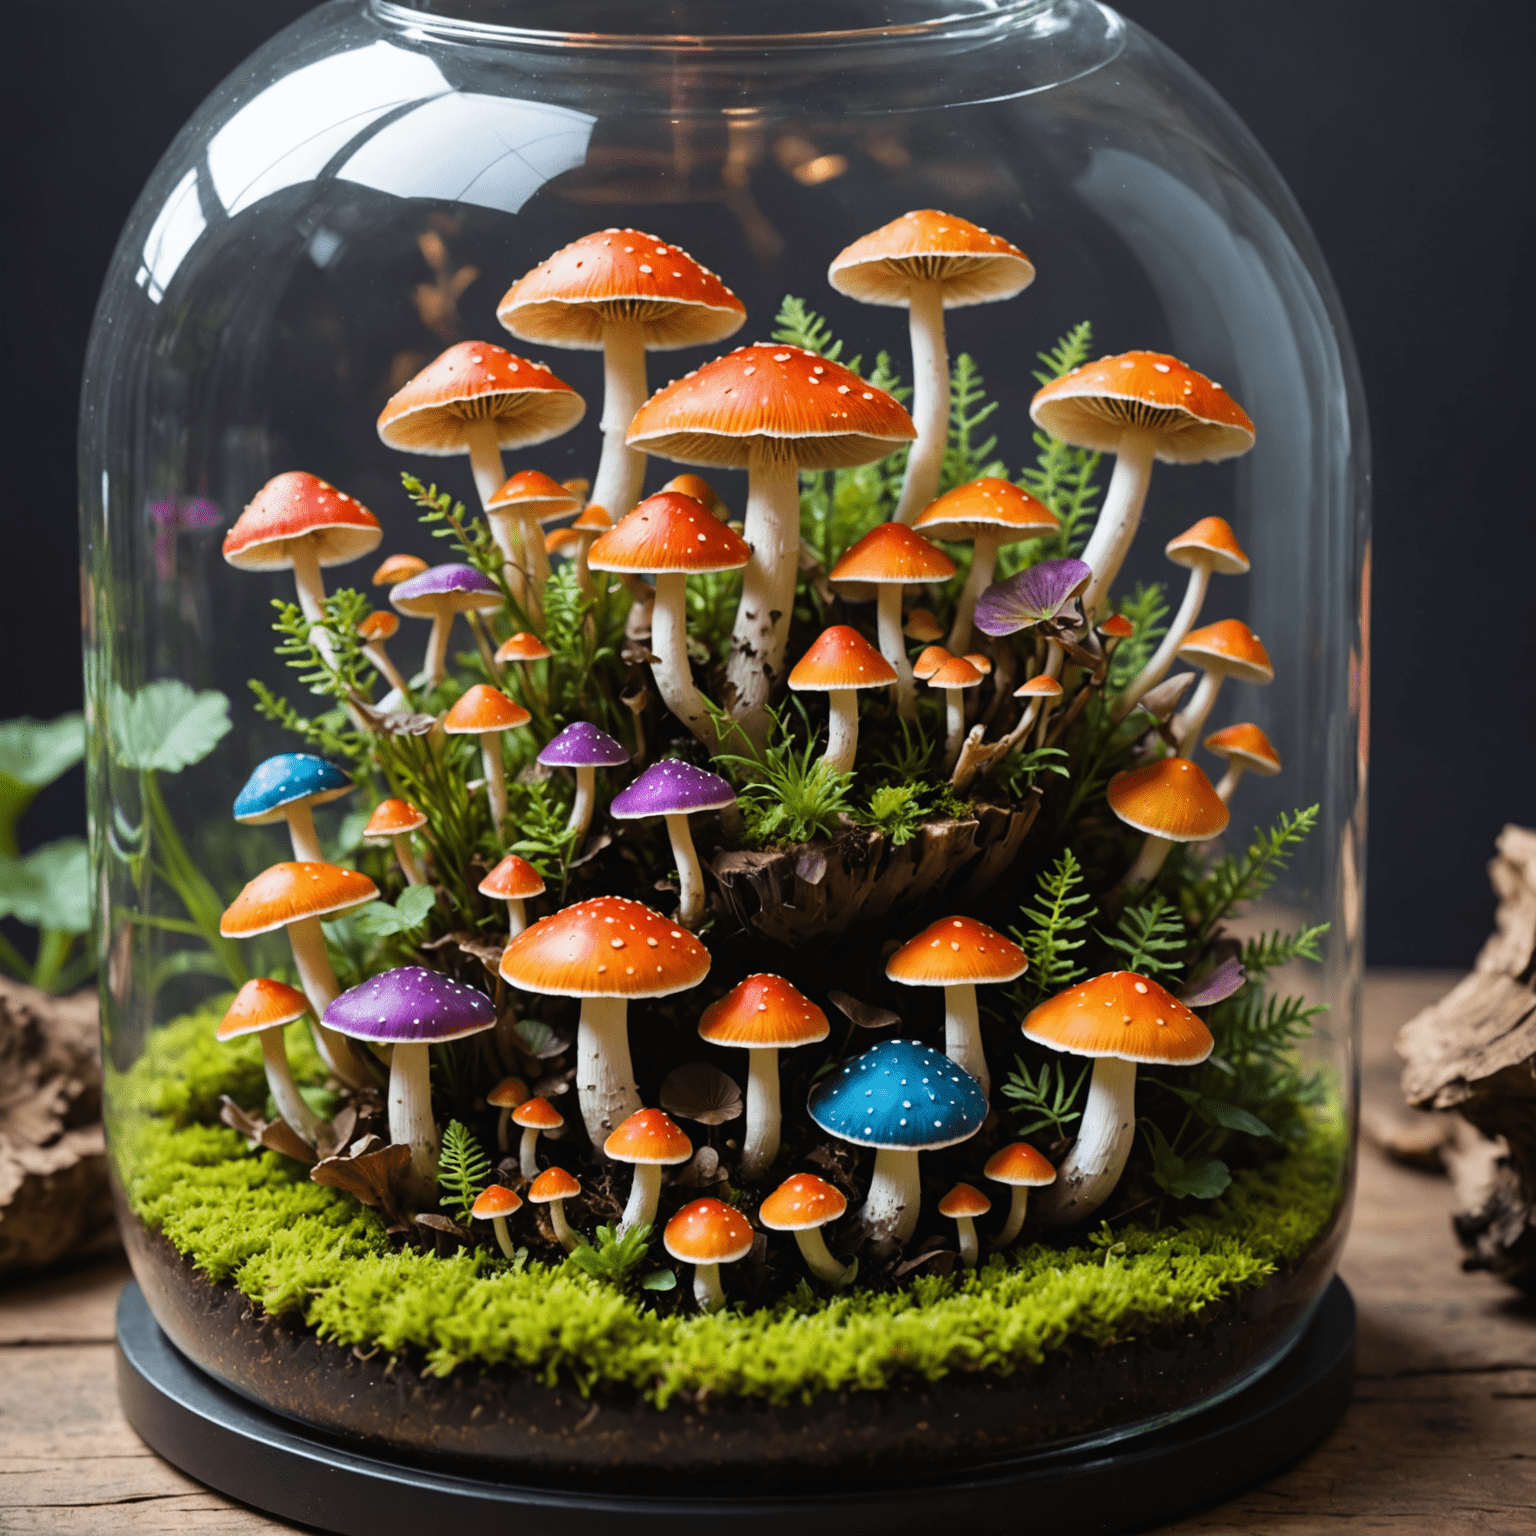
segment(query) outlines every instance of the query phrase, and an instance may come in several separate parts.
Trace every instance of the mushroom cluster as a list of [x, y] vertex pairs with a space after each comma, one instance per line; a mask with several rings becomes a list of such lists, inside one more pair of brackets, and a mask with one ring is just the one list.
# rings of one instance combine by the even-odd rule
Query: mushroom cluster
[[[1115, 456], [1105, 503], [1083, 548], [1056, 509], [997, 472], [962, 481], [946, 467], [950, 396], [945, 310], [1015, 298], [1036, 272], [1020, 248], [961, 217], [918, 209], [855, 241], [830, 263], [830, 286], [851, 300], [908, 310], [913, 408], [831, 356], [785, 341], [740, 345], [650, 393], [646, 353], [722, 343], [744, 325], [745, 307], [717, 276], [671, 242], [627, 227], [585, 235], [530, 269], [502, 298], [497, 317], [523, 343], [603, 353], [602, 443], [589, 487], [502, 456], [556, 439], [584, 418], [583, 397], [542, 363], [478, 340], [453, 345], [397, 390], [376, 421], [381, 441], [402, 453], [467, 457], [483, 519], [417, 486], [411, 492], [462, 558], [435, 564], [396, 552], [374, 570], [387, 610], [324, 589], [322, 571], [376, 550], [383, 532], [373, 513], [312, 474], [284, 473], [260, 488], [224, 543], [225, 558], [245, 571], [291, 570], [301, 618], [286, 620], [360, 744], [346, 770], [307, 750], [262, 761], [233, 805], [242, 826], [286, 825], [293, 856], [255, 877], [225, 911], [220, 932], [235, 939], [286, 931], [297, 988], [277, 976], [248, 982], [228, 1008], [220, 1039], [256, 1034], [276, 1111], [312, 1150], [331, 1134], [288, 1068], [283, 1028], [307, 1019], [334, 1090], [410, 1151], [401, 1196], [434, 1206], [445, 1121], [469, 1113], [504, 1157], [466, 1211], [511, 1259], [514, 1221], [570, 1252], [607, 1216], [621, 1238], [644, 1229], [693, 1274], [700, 1308], [726, 1305], [721, 1265], [798, 1267], [828, 1288], [893, 1277], [931, 1251], [965, 1267], [1033, 1232], [1087, 1220], [1121, 1185], [1136, 1137], [1136, 1067], [1192, 1068], [1213, 1051], [1208, 1024], [1143, 969], [1102, 972], [1045, 998], [1023, 990], [1033, 950], [1007, 935], [1024, 882], [1044, 861], [1042, 762], [1067, 779], [1051, 838], [1090, 837], [1106, 913], [1170, 879], [1226, 830], [1241, 776], [1278, 774], [1280, 755], [1257, 723], [1208, 726], [1224, 685], [1267, 684], [1275, 671], [1260, 639], [1235, 617], [1198, 626], [1213, 578], [1251, 569], [1231, 525], [1208, 515], [1164, 546], [1188, 578], [1174, 619], [1153, 636], [1115, 608], [1115, 584], [1144, 512], [1153, 463], [1213, 463], [1253, 447], [1253, 424], [1224, 388], [1171, 355], [1136, 350], [1080, 364], [1038, 389], [1030, 417], [1061, 444]], [[1082, 1058], [1087, 1093], [1043, 1147], [1007, 1129], [1010, 1058], [1020, 1043]], [[825, 902], [829, 940], [844, 929], [834, 882], [867, 865], [873, 895], [849, 944], [775, 942], [747, 907]], [[811, 793], [828, 795], [793, 846], [764, 848], [745, 817], [768, 794]], [[863, 486], [865, 517], [831, 542], [802, 537], [802, 508]], [[741, 522], [710, 482], [689, 470], [645, 496], [648, 458], [747, 474]], [[891, 854], [915, 836], [870, 791], [940, 827], [896, 878]], [[419, 670], [396, 667], [402, 617], [432, 621]], [[369, 800], [346, 840], [331, 804], [355, 789]], [[977, 800], [1001, 812], [1006, 841], [984, 846]], [[681, 1071], [708, 1088], [693, 1109], [664, 1086]], [[802, 720], [803, 763], [787, 762], [790, 705]], [[1219, 787], [1193, 759], [1198, 744], [1226, 763]], [[348, 926], [345, 915], [391, 892], [396, 903]], [[343, 991], [322, 921], [347, 959]], [[358, 850], [374, 877], [334, 863]], [[859, 1027], [889, 1032], [858, 1050]]]

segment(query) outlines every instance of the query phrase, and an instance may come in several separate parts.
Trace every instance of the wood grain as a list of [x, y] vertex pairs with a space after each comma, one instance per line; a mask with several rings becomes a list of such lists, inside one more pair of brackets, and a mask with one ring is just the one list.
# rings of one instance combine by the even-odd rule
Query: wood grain
[[[1227, 1503], [1169, 1528], [1170, 1536], [1314, 1536], [1318, 1533], [1389, 1532], [1397, 1536], [1536, 1536], [1536, 1310], [1487, 1274], [1464, 1274], [1449, 1223], [1451, 1193], [1446, 1179], [1395, 1165], [1368, 1149], [1362, 1153], [1355, 1217], [1342, 1268], [1360, 1309], [1361, 1336], [1355, 1401], [1341, 1424], [1296, 1467]], [[155, 1457], [126, 1426], [116, 1405], [111, 1344], [113, 1306], [127, 1271], [119, 1260], [75, 1269], [47, 1283], [0, 1291], [0, 1531], [7, 1536], [149, 1536], [230, 1536], [295, 1529], [204, 1490]], [[1391, 1042], [1403, 1022], [1450, 987], [1456, 976], [1377, 973], [1368, 981], [1362, 1075], [1366, 1101], [1396, 1105], [1398, 1068]]]

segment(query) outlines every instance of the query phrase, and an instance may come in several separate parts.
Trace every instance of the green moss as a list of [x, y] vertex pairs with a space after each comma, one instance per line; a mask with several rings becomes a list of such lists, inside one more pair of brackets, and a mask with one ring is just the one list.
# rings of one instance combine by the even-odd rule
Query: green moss
[[[900, 1291], [822, 1296], [804, 1284], [777, 1304], [750, 1314], [658, 1314], [627, 1293], [595, 1283], [572, 1266], [510, 1265], [484, 1248], [444, 1258], [391, 1246], [374, 1214], [339, 1192], [313, 1184], [299, 1166], [272, 1153], [251, 1154], [237, 1134], [214, 1123], [220, 1092], [248, 1105], [263, 1092], [258, 1048], [252, 1043], [215, 1044], [211, 1011], [157, 1030], [143, 1059], [111, 1083], [112, 1150], [131, 1208], [214, 1281], [226, 1281], [271, 1313], [297, 1313], [322, 1336], [342, 1344], [418, 1354], [439, 1375], [465, 1364], [514, 1366], [548, 1383], [634, 1388], [659, 1405], [693, 1392], [786, 1401], [832, 1390], [872, 1390], [960, 1371], [1007, 1375], [1027, 1368], [1074, 1340], [1100, 1347], [1181, 1322], [1210, 1305], [1253, 1289], [1315, 1244], [1335, 1214], [1345, 1140], [1338, 1120], [1319, 1120], [1300, 1147], [1259, 1168], [1240, 1170], [1222, 1200], [1161, 1230], [1132, 1222], [1067, 1250], [1037, 1243], [993, 1257], [975, 1273], [918, 1279]], [[297, 1076], [319, 1076], [318, 1061], [296, 1030], [289, 1041]]]

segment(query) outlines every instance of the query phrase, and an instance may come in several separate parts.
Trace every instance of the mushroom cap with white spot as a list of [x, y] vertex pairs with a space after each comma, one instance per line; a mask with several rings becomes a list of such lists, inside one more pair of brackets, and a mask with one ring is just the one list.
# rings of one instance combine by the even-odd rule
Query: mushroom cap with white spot
[[895, 1150], [932, 1150], [965, 1141], [980, 1128], [989, 1110], [986, 1097], [976, 1079], [941, 1054], [915, 1041], [895, 1040], [881, 1042], [818, 1081], [807, 1103], [812, 1120], [826, 1132], [856, 1145]]
[[1214, 1040], [1202, 1020], [1156, 981], [1129, 971], [1114, 971], [1091, 978], [1041, 1003], [1022, 1022], [1025, 1037], [1059, 1051], [1092, 1058], [1109, 1057], [1145, 1065], [1194, 1065], [1208, 1058]]
[[1014, 297], [1033, 281], [1036, 269], [1025, 254], [1010, 242], [965, 219], [935, 210], [912, 210], [852, 243], [835, 257], [828, 270], [828, 283], [836, 290], [865, 303], [907, 307], [914, 281], [941, 283], [944, 308], [955, 308]]
[[309, 753], [289, 752], [269, 757], [254, 770], [234, 802], [233, 818], [242, 824], [260, 825], [282, 820], [286, 808], [302, 803], [319, 805], [335, 799], [353, 789], [353, 781], [342, 771], [324, 759]]
[[385, 1044], [442, 1043], [491, 1028], [497, 1019], [493, 1002], [481, 991], [421, 966], [407, 966], [384, 971], [341, 994], [328, 1006], [322, 1019], [326, 1026], [350, 1037]]
[[962, 915], [939, 919], [902, 946], [888, 960], [886, 972], [888, 978], [906, 985], [947, 986], [951, 985], [1001, 983], [1016, 979], [1028, 966], [1027, 956], [1020, 946], [979, 921]]

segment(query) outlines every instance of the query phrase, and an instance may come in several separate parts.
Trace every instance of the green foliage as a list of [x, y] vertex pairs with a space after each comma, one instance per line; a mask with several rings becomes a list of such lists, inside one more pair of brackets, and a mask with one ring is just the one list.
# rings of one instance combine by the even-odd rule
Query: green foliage
[[450, 1121], [443, 1134], [439, 1162], [438, 1181], [441, 1191], [439, 1205], [449, 1209], [461, 1224], [470, 1222], [472, 1208], [478, 1196], [492, 1181], [492, 1163], [479, 1142], [463, 1123], [455, 1119]]
[[19, 858], [0, 855], [0, 917], [11, 917], [28, 926], [70, 934], [81, 934], [89, 931], [91, 919], [88, 850], [83, 839], [65, 838], [43, 846]]
[[761, 757], [719, 753], [714, 760], [737, 779], [739, 804], [743, 814], [746, 840], [756, 847], [803, 842], [835, 835], [856, 812], [852, 796], [853, 774], [829, 767], [823, 755], [825, 748], [810, 730], [802, 705], [800, 714], [807, 730], [804, 745], [796, 747], [784, 712], [773, 711], [769, 740]]
[[1091, 1067], [1087, 1062], [1069, 1084], [1066, 1066], [1057, 1058], [1042, 1063], [1038, 1077], [1034, 1077], [1022, 1057], [1016, 1055], [1014, 1068], [1002, 1085], [1002, 1093], [1013, 1105], [1011, 1112], [1017, 1117], [1016, 1133], [1025, 1137], [1047, 1127], [1054, 1135], [1064, 1136], [1069, 1126], [1081, 1116], [1081, 1110], [1074, 1107]]
[[884, 834], [894, 846], [902, 846], [913, 837], [926, 816], [924, 785], [909, 782], [879, 786], [873, 790], [863, 811], [857, 814], [859, 820]]
[[122, 768], [175, 773], [205, 758], [231, 728], [228, 697], [217, 690], [195, 691], [177, 679], [150, 682], [133, 695], [114, 685], [108, 700], [108, 729], [113, 759]]
[[1001, 781], [1014, 797], [1020, 797], [1034, 787], [1037, 778], [1043, 773], [1070, 779], [1071, 773], [1068, 763], [1069, 753], [1058, 747], [1040, 747], [1029, 750], [1010, 753], [998, 775]]
[[[1019, 480], [1023, 487], [1052, 509], [1061, 520], [1061, 531], [1054, 539], [1043, 541], [1044, 558], [1061, 558], [1077, 554], [1086, 542], [1089, 522], [1096, 514], [1100, 491], [1093, 482], [1101, 457], [1099, 453], [1072, 447], [1040, 429], [1032, 433], [1037, 455], [1035, 466], [1022, 469]], [[1037, 354], [1042, 365], [1033, 375], [1043, 386], [1085, 362], [1092, 345], [1092, 325], [1085, 321], [1076, 326], [1047, 351]]]
[[522, 835], [510, 845], [511, 849], [536, 867], [547, 882], [563, 885], [580, 833], [568, 827], [568, 806], [557, 800], [554, 790], [557, 780], [541, 782], [516, 782], [509, 787], [510, 819]]
[[1152, 655], [1166, 631], [1169, 609], [1166, 599], [1166, 587], [1161, 583], [1138, 583], [1129, 596], [1121, 599], [1117, 611], [1134, 625], [1134, 633], [1117, 645], [1108, 670], [1106, 688], [1112, 694], [1124, 689], [1136, 676]]
[[1176, 1153], [1156, 1123], [1142, 1120], [1142, 1129], [1153, 1159], [1152, 1177], [1158, 1186], [1173, 1197], [1212, 1200], [1223, 1194], [1232, 1182], [1231, 1170], [1220, 1158], [1191, 1152], [1182, 1155]]
[[1082, 868], [1072, 849], [1065, 849], [1051, 868], [1038, 876], [1036, 893], [1022, 914], [1024, 927], [1012, 931], [1029, 958], [1030, 966], [1024, 978], [1033, 1002], [1071, 986], [1086, 975], [1085, 968], [1072, 957], [1088, 943], [1086, 937], [1075, 937], [1084, 931], [1097, 913], [1085, 884]]
[[276, 694], [259, 679], [250, 679], [247, 684], [255, 698], [255, 707], [258, 714], [299, 738], [307, 748], [318, 755], [357, 762], [362, 754], [363, 744], [359, 735], [347, 729], [345, 717], [339, 710], [327, 711], [316, 717], [305, 717], [285, 698]]
[[45, 722], [26, 717], [0, 723], [0, 855], [14, 856], [19, 852], [15, 833], [16, 824], [41, 790], [54, 782], [84, 757], [84, 717], [75, 711]]
[[1188, 886], [1185, 893], [1186, 913], [1199, 940], [1207, 938], [1219, 922], [1242, 903], [1252, 900], [1266, 892], [1286, 866], [1294, 849], [1315, 829], [1321, 809], [1315, 805], [1283, 815], [1268, 832], [1256, 828], [1254, 838], [1241, 857], [1229, 856], [1221, 859], [1206, 877]]
[[[841, 360], [842, 342], [833, 337], [830, 327], [823, 317], [796, 296], [786, 295], [782, 300], [771, 331], [771, 339], [777, 342], [793, 345], [814, 353], [833, 363]], [[856, 372], [860, 359], [856, 358], [846, 365]]]
[[620, 1234], [615, 1226], [599, 1226], [596, 1231], [596, 1244], [582, 1242], [567, 1256], [566, 1263], [593, 1279], [606, 1284], [621, 1287], [626, 1286], [645, 1259], [652, 1228], [647, 1224], [639, 1224]]
[[1118, 956], [1116, 967], [1152, 977], [1165, 976], [1183, 970], [1190, 938], [1179, 914], [1160, 893], [1153, 893], [1144, 904], [1128, 907], [1120, 914], [1114, 935], [1098, 935]]
[[431, 885], [422, 884], [407, 886], [394, 904], [380, 899], [358, 909], [351, 914], [352, 923], [360, 933], [371, 939], [381, 939], [414, 933], [424, 924], [436, 901], [436, 893]]
[[[1251, 1292], [1313, 1249], [1335, 1219], [1346, 1143], [1336, 1114], [1312, 1116], [1303, 1140], [1263, 1164], [1237, 1170], [1223, 1198], [1161, 1226], [1130, 1219], [1071, 1247], [1025, 1242], [976, 1270], [881, 1291], [857, 1290], [822, 1296], [803, 1284], [768, 1306], [703, 1315], [689, 1309], [657, 1311], [638, 1291], [595, 1283], [579, 1264], [509, 1266], [482, 1247], [446, 1256], [390, 1245], [376, 1213], [309, 1179], [306, 1168], [269, 1152], [251, 1153], [237, 1134], [216, 1123], [218, 1092], [247, 1103], [263, 1091], [259, 1044], [250, 1038], [222, 1046], [211, 1038], [219, 1008], [152, 1032], [146, 1054], [123, 1076], [109, 1066], [110, 1150], [131, 1211], [173, 1243], [208, 1280], [231, 1284], [261, 1312], [295, 1318], [338, 1346], [414, 1355], [434, 1374], [501, 1364], [549, 1385], [630, 1390], [661, 1407], [687, 1393], [788, 1404], [827, 1393], [923, 1384], [964, 1372], [1004, 1380], [1069, 1348], [1095, 1348], [1184, 1328], [1214, 1305]], [[292, 1030], [288, 1047], [301, 1081], [323, 1076], [302, 1031]]]
[[401, 482], [407, 496], [418, 509], [420, 522], [432, 532], [433, 537], [450, 540], [455, 555], [496, 582], [510, 608], [516, 608], [505, 580], [504, 558], [484, 517], [469, 514], [464, 503], [454, 499], [451, 493], [439, 490], [435, 482], [428, 486], [410, 472], [401, 472]]
[[997, 440], [995, 433], [978, 443], [973, 435], [998, 410], [998, 401], [987, 401], [982, 372], [969, 353], [961, 353], [951, 369], [949, 429], [939, 487], [941, 493], [984, 476], [1006, 477], [1006, 467], [994, 456]]

